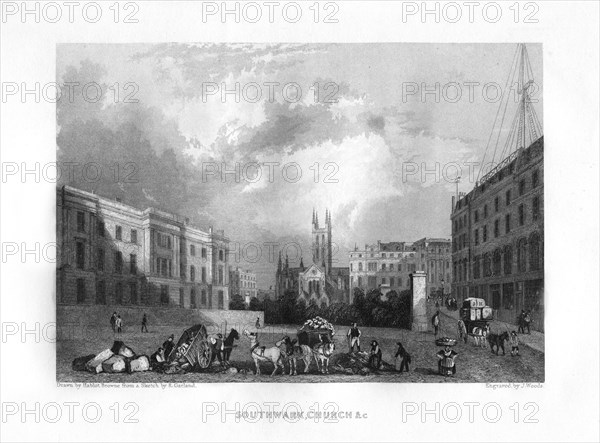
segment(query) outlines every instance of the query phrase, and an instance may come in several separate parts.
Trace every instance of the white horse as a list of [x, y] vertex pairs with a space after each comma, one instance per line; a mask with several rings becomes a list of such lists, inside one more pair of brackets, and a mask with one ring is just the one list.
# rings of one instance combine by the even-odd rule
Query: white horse
[[244, 329], [243, 335], [246, 336], [250, 339], [251, 349], [251, 355], [255, 363], [256, 369], [256, 375], [261, 375], [259, 361], [267, 361], [274, 364], [274, 369], [271, 375], [272, 377], [280, 366], [283, 372], [285, 370], [282, 356], [280, 348], [278, 346], [270, 347], [260, 346], [257, 339], [257, 333], [252, 333]]
[[[329, 360], [333, 353], [335, 349], [335, 344], [332, 342], [323, 343], [315, 344], [312, 350], [315, 360], [317, 364], [317, 368], [321, 373], [328, 374], [328, 368]], [[321, 362], [321, 367], [319, 367], [319, 362]]]
[[288, 336], [284, 336], [280, 341], [275, 344], [278, 346], [285, 345], [284, 356], [289, 363], [290, 368], [289, 375], [297, 375], [297, 360], [303, 360], [305, 365], [304, 373], [308, 373], [309, 368], [313, 353], [311, 349], [308, 345], [297, 345], [297, 339], [291, 340]]
[[485, 327], [474, 327], [472, 331], [469, 335], [473, 337], [476, 346], [480, 347], [485, 348], [487, 343], [486, 338], [490, 331], [490, 326], [486, 325]]

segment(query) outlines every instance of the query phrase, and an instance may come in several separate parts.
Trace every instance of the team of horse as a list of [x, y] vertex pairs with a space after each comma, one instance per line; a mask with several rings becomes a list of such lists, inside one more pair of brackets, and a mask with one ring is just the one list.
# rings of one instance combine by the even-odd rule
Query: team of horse
[[329, 361], [335, 349], [335, 344], [332, 342], [321, 342], [311, 347], [307, 345], [298, 345], [296, 339], [291, 340], [289, 336], [285, 336], [270, 347], [260, 345], [258, 341], [257, 333], [244, 330], [242, 334], [250, 339], [250, 352], [255, 365], [257, 375], [261, 375], [260, 368], [260, 362], [268, 362], [273, 364], [273, 370], [271, 376], [275, 375], [279, 367], [284, 374], [286, 362], [289, 366], [289, 375], [297, 375], [297, 364], [298, 360], [304, 361], [304, 374], [308, 372], [313, 357], [320, 373], [329, 374]]
[[509, 341], [509, 333], [505, 331], [501, 333], [491, 333], [489, 324], [484, 327], [474, 327], [468, 335], [473, 338], [474, 342], [477, 347], [485, 348], [489, 345], [491, 352], [499, 355], [500, 348], [505, 356], [505, 349], [504, 345], [505, 341]]

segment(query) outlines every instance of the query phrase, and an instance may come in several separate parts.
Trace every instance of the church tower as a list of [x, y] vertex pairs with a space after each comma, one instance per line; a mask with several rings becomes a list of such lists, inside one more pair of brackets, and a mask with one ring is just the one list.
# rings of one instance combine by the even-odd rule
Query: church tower
[[330, 272], [332, 264], [332, 241], [331, 216], [330, 212], [326, 209], [325, 218], [325, 226], [319, 226], [318, 214], [313, 209], [312, 230], [312, 249], [313, 263], [325, 270], [325, 275], [330, 275]]

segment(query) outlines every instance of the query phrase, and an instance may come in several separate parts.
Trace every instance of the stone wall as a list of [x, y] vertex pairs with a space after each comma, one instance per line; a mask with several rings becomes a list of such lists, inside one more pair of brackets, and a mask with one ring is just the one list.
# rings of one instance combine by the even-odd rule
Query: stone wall
[[80, 305], [58, 305], [56, 315], [58, 328], [65, 327], [72, 325], [110, 328], [109, 318], [115, 310], [122, 317], [124, 330], [140, 329], [142, 316], [146, 313], [150, 330], [157, 326], [171, 326], [182, 330], [198, 323], [204, 324], [211, 333], [226, 332], [233, 328], [237, 329], [241, 333], [244, 328], [255, 331], [255, 324], [258, 316], [262, 327], [264, 323], [264, 311], [241, 311], [197, 309], [163, 308], [153, 307], [109, 305], [105, 306], [91, 305], [84, 306]]

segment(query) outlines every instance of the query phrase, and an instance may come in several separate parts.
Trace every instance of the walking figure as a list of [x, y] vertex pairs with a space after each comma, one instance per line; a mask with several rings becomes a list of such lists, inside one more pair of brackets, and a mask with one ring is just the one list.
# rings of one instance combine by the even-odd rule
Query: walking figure
[[518, 332], [520, 333], [524, 333], [524, 329], [525, 315], [526, 315], [524, 310], [522, 310], [518, 317]]
[[120, 315], [117, 315], [116, 322], [115, 321], [117, 332], [117, 334], [120, 334], [122, 331], [122, 320]]
[[116, 331], [116, 323], [117, 315], [116, 311], [111, 315], [110, 322], [113, 333], [117, 332]]
[[147, 317], [145, 312], [142, 319], [141, 331], [142, 333], [144, 332], [148, 332], [147, 323]]
[[[526, 328], [527, 328], [527, 333], [530, 334], [531, 334], [530, 328], [531, 320], [531, 314], [529, 309], [528, 312], [527, 310], [523, 319], [524, 328]], [[523, 328], [523, 333], [524, 331], [524, 329]]]
[[255, 325], [256, 329], [260, 329], [261, 328], [260, 317], [258, 317], [257, 316]]
[[410, 354], [406, 351], [401, 342], [397, 342], [398, 348], [397, 352], [395, 356], [396, 362], [395, 366], [397, 371], [402, 372], [405, 368], [407, 373], [409, 371], [409, 365], [411, 362], [411, 358]]
[[437, 338], [440, 326], [440, 320], [439, 315], [440, 313], [438, 309], [434, 315], [431, 321], [434, 328], [434, 336]]
[[458, 328], [459, 339], [464, 341], [465, 345], [467, 342], [467, 335], [468, 337], [466, 326], [463, 320], [459, 318], [457, 326]]

